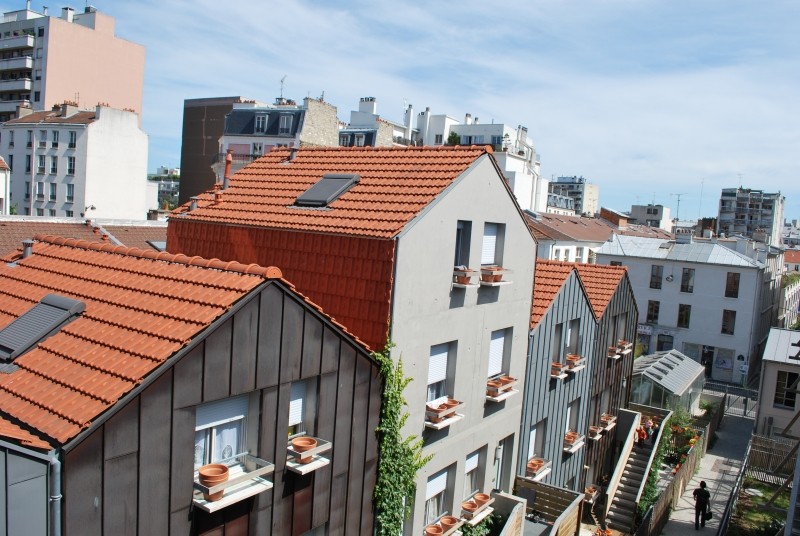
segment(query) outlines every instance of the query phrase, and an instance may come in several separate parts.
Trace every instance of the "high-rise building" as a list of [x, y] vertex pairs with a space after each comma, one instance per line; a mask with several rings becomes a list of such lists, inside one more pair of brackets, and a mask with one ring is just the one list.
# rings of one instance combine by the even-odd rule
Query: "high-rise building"
[[742, 235], [764, 243], [778, 245], [781, 241], [785, 197], [779, 193], [767, 193], [762, 190], [757, 190], [739, 187], [722, 189], [720, 200], [717, 224], [717, 233], [728, 236], [736, 234]]
[[550, 193], [571, 197], [575, 201], [574, 206], [575, 214], [580, 215], [593, 216], [599, 209], [599, 190], [598, 186], [590, 183], [584, 177], [572, 176], [561, 176], [550, 182], [549, 187]]
[[126, 109], [141, 114], [142, 105], [145, 50], [143, 46], [115, 36], [115, 19], [87, 5], [83, 12], [77, 13], [70, 7], [63, 8], [59, 17], [49, 16], [46, 6], [41, 13], [30, 9], [30, 0], [24, 9], [4, 13], [0, 31], [0, 123], [18, 117], [18, 107], [30, 108], [35, 111], [49, 110], [55, 105], [68, 101], [76, 103], [78, 107], [93, 109], [98, 104], [119, 109]]

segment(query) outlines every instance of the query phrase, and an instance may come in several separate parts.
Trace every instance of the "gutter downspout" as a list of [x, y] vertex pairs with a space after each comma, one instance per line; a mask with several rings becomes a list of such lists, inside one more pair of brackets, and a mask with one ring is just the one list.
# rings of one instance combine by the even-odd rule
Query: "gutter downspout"
[[49, 470], [50, 472], [50, 495], [49, 499], [50, 513], [50, 528], [49, 532], [50, 536], [61, 536], [61, 507], [62, 503], [61, 484], [62, 465], [56, 454], [50, 460]]

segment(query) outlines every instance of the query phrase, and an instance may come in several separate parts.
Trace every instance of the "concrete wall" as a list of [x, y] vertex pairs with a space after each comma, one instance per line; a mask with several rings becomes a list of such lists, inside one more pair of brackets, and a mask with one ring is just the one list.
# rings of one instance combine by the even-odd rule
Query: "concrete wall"
[[109, 108], [98, 108], [98, 120], [90, 125], [86, 139], [85, 182], [85, 197], [81, 200], [76, 189], [76, 216], [88, 205], [93, 205], [97, 208], [89, 214], [93, 217], [141, 220], [146, 219], [148, 207], [147, 192], [147, 168], [148, 142], [147, 136], [138, 126], [138, 114]]
[[40, 109], [47, 109], [66, 100], [75, 101], [84, 108], [103, 103], [115, 108], [129, 108], [141, 115], [142, 109], [145, 47], [114, 36], [113, 18], [101, 13], [94, 13], [94, 29], [53, 17], [49, 18], [45, 31], [46, 38], [41, 63], [33, 68], [42, 68], [43, 72]]
[[[481, 448], [480, 479], [483, 492], [495, 488], [509, 490], [516, 451], [516, 435], [519, 428], [522, 395], [518, 394], [501, 403], [487, 402], [485, 396], [491, 331], [508, 328], [512, 334], [506, 338], [507, 357], [504, 371], [519, 379], [524, 375], [532, 291], [535, 244], [509, 193], [488, 157], [484, 156], [408, 226], [398, 239], [392, 319], [393, 358], [403, 358], [406, 374], [414, 378], [405, 391], [410, 414], [404, 433], [420, 435], [425, 441], [424, 455], [433, 455], [432, 461], [419, 472], [413, 516], [407, 527], [407, 533], [420, 534], [423, 524], [427, 478], [447, 467], [449, 476], [446, 510], [460, 512], [460, 503], [463, 499], [465, 458]], [[452, 288], [452, 280], [457, 220], [472, 221], [469, 267], [479, 269], [484, 222], [505, 223], [505, 232], [502, 265], [514, 271], [504, 277], [514, 283], [498, 287]], [[464, 402], [464, 419], [441, 431], [428, 431], [423, 427], [430, 351], [433, 345], [454, 342], [448, 369], [448, 394]], [[501, 482], [496, 481], [496, 448], [503, 439]]]

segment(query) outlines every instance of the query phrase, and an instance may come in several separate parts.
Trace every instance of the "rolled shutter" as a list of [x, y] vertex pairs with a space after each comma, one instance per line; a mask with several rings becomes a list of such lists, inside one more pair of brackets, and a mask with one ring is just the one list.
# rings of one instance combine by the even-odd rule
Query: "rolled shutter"
[[534, 456], [535, 452], [536, 440], [536, 426], [531, 428], [529, 437], [528, 458], [529, 460]]
[[245, 418], [248, 410], [248, 398], [247, 395], [226, 399], [198, 406], [196, 410], [196, 429], [202, 429]]
[[448, 471], [444, 470], [432, 476], [428, 480], [426, 491], [426, 501], [446, 490], [447, 483]]
[[484, 223], [484, 231], [481, 256], [481, 265], [490, 265], [495, 263], [496, 242], [497, 238], [498, 225], [495, 223]]
[[501, 373], [502, 371], [504, 348], [505, 329], [492, 332], [489, 350], [488, 378]]
[[447, 364], [449, 344], [445, 343], [443, 344], [436, 345], [431, 348], [429, 363], [428, 380], [427, 384], [430, 385], [446, 379], [447, 371]]
[[465, 465], [465, 473], [468, 473], [476, 469], [477, 469], [479, 460], [479, 453], [477, 451], [467, 457]]
[[295, 382], [291, 384], [289, 415], [289, 427], [303, 422], [303, 404], [306, 393], [305, 382]]

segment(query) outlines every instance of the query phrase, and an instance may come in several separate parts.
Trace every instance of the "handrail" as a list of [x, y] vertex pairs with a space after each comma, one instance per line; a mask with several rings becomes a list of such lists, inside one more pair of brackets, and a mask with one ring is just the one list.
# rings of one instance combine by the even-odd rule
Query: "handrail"
[[639, 489], [636, 496], [635, 503], [638, 504], [649, 476], [650, 470], [662, 437], [664, 428], [663, 423], [667, 422], [672, 415], [674, 413], [670, 410], [666, 415], [662, 416], [662, 424], [659, 428], [653, 443], [654, 447], [651, 453], [646, 466], [644, 474], [644, 479], [640, 485]]
[[614, 497], [631, 453], [634, 444], [633, 439], [637, 429], [640, 424], [641, 414], [639, 414], [634, 420], [625, 440], [624, 440], [618, 463], [613, 474], [608, 484], [606, 491], [608, 499], [605, 505], [605, 515], [607, 515], [613, 502]]

